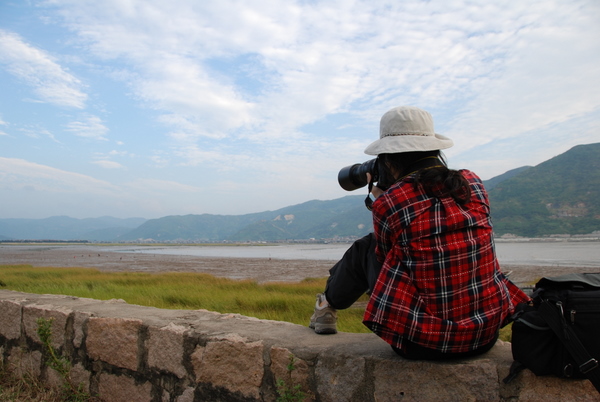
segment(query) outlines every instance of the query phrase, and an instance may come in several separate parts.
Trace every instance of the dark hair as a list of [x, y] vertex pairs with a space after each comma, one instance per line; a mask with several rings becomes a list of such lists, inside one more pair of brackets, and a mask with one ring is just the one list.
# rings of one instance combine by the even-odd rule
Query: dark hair
[[387, 187], [394, 182], [392, 171], [399, 172], [399, 179], [416, 171], [414, 187], [423, 186], [426, 194], [431, 197], [441, 198], [450, 197], [456, 202], [461, 205], [468, 203], [471, 197], [471, 190], [468, 182], [460, 172], [456, 170], [449, 169], [445, 160], [441, 152], [437, 149], [436, 151], [414, 152], [387, 154], [379, 154], [379, 167], [380, 175], [384, 182], [383, 185]]

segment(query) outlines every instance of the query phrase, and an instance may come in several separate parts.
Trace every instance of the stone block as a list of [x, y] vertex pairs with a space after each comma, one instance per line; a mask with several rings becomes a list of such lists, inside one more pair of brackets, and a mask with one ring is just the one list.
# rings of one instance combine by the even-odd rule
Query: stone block
[[392, 360], [381, 361], [376, 364], [373, 372], [374, 384], [374, 398], [379, 401], [395, 401], [401, 399], [405, 401], [443, 401], [458, 400], [465, 401], [488, 400], [497, 400], [499, 395], [499, 380], [496, 365], [488, 359], [466, 360], [461, 360], [445, 362], [409, 361], [399, 357]]
[[184, 347], [183, 345], [186, 328], [172, 323], [162, 328], [149, 327], [149, 336], [146, 342], [146, 348], [148, 352], [148, 365], [153, 368], [170, 372], [176, 375], [177, 377], [182, 378], [187, 374], [183, 362]]
[[65, 379], [59, 372], [54, 369], [50, 367], [46, 367], [44, 378], [44, 383], [51, 388], [55, 389], [59, 389], [63, 388], [66, 384]]
[[120, 376], [103, 373], [99, 377], [98, 388], [99, 398], [104, 401], [119, 402], [148, 402], [152, 400], [152, 385], [148, 381], [137, 385], [133, 378], [124, 375]]
[[18, 347], [15, 347], [10, 350], [8, 358], [8, 369], [20, 377], [27, 377], [40, 378], [42, 366], [42, 354], [38, 351], [29, 352]]
[[563, 379], [552, 376], [537, 376], [532, 372], [528, 370], [523, 370], [514, 381], [517, 390], [516, 397], [519, 401], [539, 401], [542, 399], [546, 402], [555, 401], [559, 402], [568, 401], [599, 401], [600, 397], [591, 382], [586, 379]]
[[72, 367], [70, 375], [72, 385], [78, 388], [80, 385], [85, 392], [89, 392], [90, 386], [91, 373], [87, 370], [85, 368], [80, 362]]
[[215, 387], [220, 387], [232, 392], [239, 392], [246, 397], [260, 399], [259, 389], [264, 375], [263, 341], [247, 342], [233, 337], [228, 339], [209, 342], [205, 347], [198, 347], [191, 357], [196, 377], [197, 383], [208, 383]]
[[84, 336], [84, 332], [85, 322], [93, 315], [86, 312], [79, 312], [75, 311], [73, 317], [73, 346], [76, 348], [80, 348], [82, 345]]
[[132, 370], [137, 370], [139, 350], [138, 345], [139, 332], [142, 324], [141, 320], [133, 319], [107, 318], [91, 317], [88, 322], [86, 345], [88, 351], [89, 357], [95, 360], [101, 360], [112, 365]]
[[320, 400], [336, 402], [341, 401], [350, 401], [363, 399], [358, 395], [364, 388], [364, 383], [366, 367], [365, 358], [337, 353], [323, 353], [320, 357], [315, 369], [315, 376], [317, 384], [317, 390]]
[[194, 392], [195, 394], [195, 389], [190, 387], [187, 387], [183, 392], [181, 395], [176, 398], [176, 402], [194, 402], [195, 397]]
[[27, 336], [40, 344], [41, 341], [37, 333], [38, 325], [38, 319], [42, 318], [48, 320], [52, 320], [51, 332], [52, 338], [51, 344], [54, 348], [58, 349], [63, 347], [66, 339], [66, 327], [68, 316], [73, 312], [70, 309], [58, 306], [50, 305], [39, 305], [33, 304], [23, 306], [23, 326], [26, 336]]
[[22, 315], [20, 303], [8, 300], [0, 300], [0, 334], [10, 340], [19, 338], [21, 333], [21, 321]]

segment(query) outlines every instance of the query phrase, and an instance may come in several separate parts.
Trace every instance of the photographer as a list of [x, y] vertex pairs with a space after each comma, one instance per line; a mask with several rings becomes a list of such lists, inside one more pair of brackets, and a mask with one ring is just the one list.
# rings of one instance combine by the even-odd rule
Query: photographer
[[[377, 160], [365, 163], [366, 168], [344, 169], [340, 172], [340, 184], [348, 190], [369, 183], [369, 195], [365, 203], [373, 212], [374, 233], [357, 240], [331, 270], [324, 293], [318, 295], [314, 313], [308, 325], [320, 334], [336, 333], [336, 309], [349, 308], [365, 291], [371, 295], [364, 316], [364, 324], [389, 344], [401, 356], [412, 359], [442, 359], [471, 356], [486, 352], [494, 345], [500, 329], [519, 302], [529, 298], [502, 274], [495, 253], [488, 198], [481, 179], [469, 170], [449, 170], [439, 151], [453, 146], [452, 140], [434, 132], [433, 119], [429, 113], [414, 107], [397, 107], [384, 114], [380, 123], [380, 138], [366, 148], [365, 154], [377, 155]], [[359, 184], [346, 186], [348, 180]], [[345, 175], [365, 177], [343, 177]]]

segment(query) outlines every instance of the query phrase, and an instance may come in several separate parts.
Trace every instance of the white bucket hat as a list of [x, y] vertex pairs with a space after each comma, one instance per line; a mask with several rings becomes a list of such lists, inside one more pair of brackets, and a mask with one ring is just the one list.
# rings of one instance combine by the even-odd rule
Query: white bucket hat
[[384, 153], [396, 153], [420, 151], [429, 151], [445, 149], [449, 148], [453, 146], [453, 141], [449, 138], [434, 132], [434, 128], [433, 119], [430, 113], [421, 109], [410, 106], [402, 106], [391, 109], [382, 116], [380, 123], [380, 139], [374, 142], [367, 147], [364, 152], [369, 155], [378, 155]]

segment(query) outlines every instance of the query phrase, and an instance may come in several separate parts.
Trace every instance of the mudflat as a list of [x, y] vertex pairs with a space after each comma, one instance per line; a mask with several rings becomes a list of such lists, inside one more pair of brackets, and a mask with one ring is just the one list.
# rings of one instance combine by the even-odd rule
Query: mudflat
[[260, 283], [267, 282], [297, 282], [307, 278], [320, 278], [329, 276], [329, 270], [336, 261], [318, 260], [292, 260], [261, 258], [232, 258], [226, 257], [220, 258], [183, 255], [176, 255], [106, 251], [106, 247], [99, 247], [83, 245], [59, 247], [53, 246], [0, 246], [0, 265], [12, 265], [23, 264], [35, 266], [60, 267], [79, 267], [96, 268], [103, 271], [156, 273], [163, 272], [189, 272], [206, 273], [214, 276], [235, 279], [251, 279]]
[[[78, 245], [74, 246], [16, 245], [0, 245], [0, 265], [24, 265], [58, 267], [82, 267], [95, 268], [106, 271], [129, 272], [193, 272], [210, 274], [214, 276], [235, 279], [251, 279], [260, 283], [269, 282], [297, 282], [307, 278], [322, 278], [329, 276], [329, 270], [336, 261], [320, 260], [296, 260], [261, 258], [235, 258], [225, 257], [219, 258], [182, 255], [150, 254], [108, 251], [106, 246]], [[554, 276], [576, 272], [600, 272], [600, 268], [580, 267], [524, 265], [503, 265], [502, 269], [516, 285], [523, 287], [530, 286], [543, 276]]]

